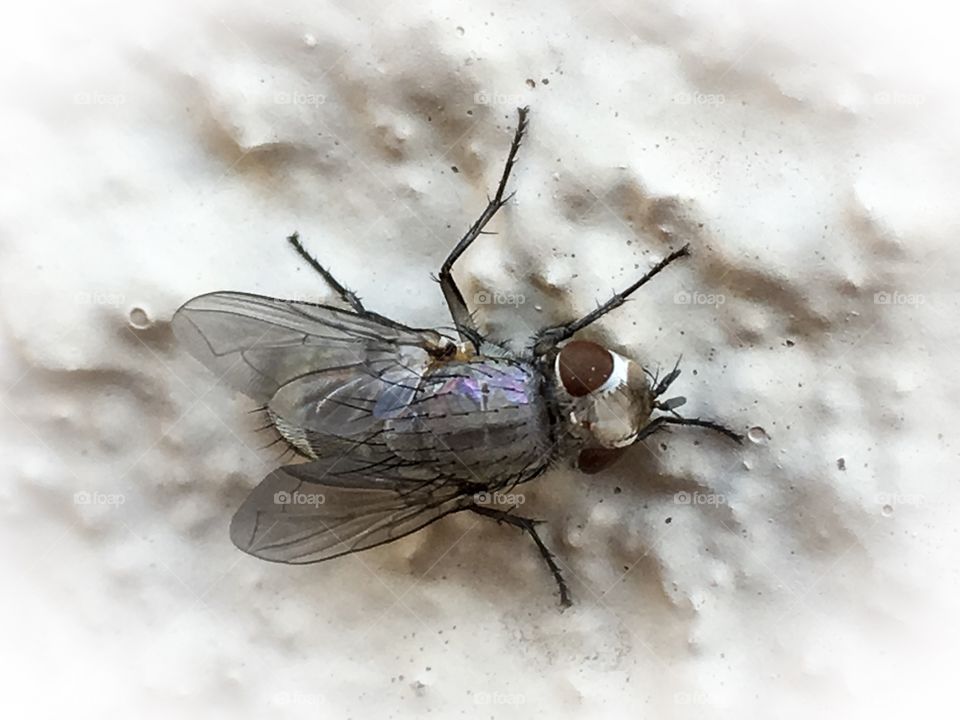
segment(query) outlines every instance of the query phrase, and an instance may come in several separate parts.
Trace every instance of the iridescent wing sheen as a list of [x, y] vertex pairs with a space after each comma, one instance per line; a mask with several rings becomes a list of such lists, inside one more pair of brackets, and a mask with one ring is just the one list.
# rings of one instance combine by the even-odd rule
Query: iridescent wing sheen
[[254, 489], [233, 517], [230, 529], [231, 539], [238, 548], [261, 559], [291, 564], [314, 563], [385, 544], [416, 531], [445, 515], [471, 506], [472, 500], [465, 486], [439, 479], [418, 481], [338, 471], [337, 460], [286, 466], [271, 473]]
[[449, 340], [434, 331], [408, 328], [381, 316], [355, 313], [344, 309], [223, 291], [192, 299], [176, 312], [172, 326], [179, 341], [229, 386], [266, 405], [287, 430], [295, 431], [332, 456], [315, 462], [284, 467], [269, 474], [249, 495], [231, 522], [231, 538], [240, 549], [263, 559], [288, 563], [315, 562], [384, 544], [415, 531], [443, 516], [472, 504], [468, 485], [397, 456], [382, 439], [382, 421], [405, 408], [419, 389], [423, 372]]
[[191, 299], [176, 312], [171, 323], [177, 339], [196, 357], [231, 387], [266, 405], [290, 424], [319, 432], [335, 431], [342, 437], [366, 432], [376, 419], [386, 417], [404, 406], [416, 390], [422, 372], [448, 339], [433, 330], [412, 329], [373, 313], [362, 315], [340, 308], [232, 292], [216, 292]]
[[430, 361], [429, 354], [424, 351], [394, 348], [393, 352], [365, 350], [363, 362], [346, 368], [319, 368], [282, 386], [268, 403], [270, 410], [290, 424], [311, 431], [345, 437], [357, 436], [371, 430], [384, 419], [405, 408], [418, 390], [422, 375]]

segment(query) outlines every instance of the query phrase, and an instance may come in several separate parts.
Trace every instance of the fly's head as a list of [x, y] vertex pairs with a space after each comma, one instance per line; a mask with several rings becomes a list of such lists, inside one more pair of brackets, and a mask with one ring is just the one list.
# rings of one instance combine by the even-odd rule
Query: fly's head
[[568, 435], [572, 437], [579, 450], [577, 465], [584, 473], [598, 472], [616, 461], [627, 447], [637, 440], [642, 429], [648, 424], [655, 401], [655, 395], [644, 371], [639, 364], [594, 342], [574, 340], [564, 345], [556, 354], [553, 370], [562, 417]]

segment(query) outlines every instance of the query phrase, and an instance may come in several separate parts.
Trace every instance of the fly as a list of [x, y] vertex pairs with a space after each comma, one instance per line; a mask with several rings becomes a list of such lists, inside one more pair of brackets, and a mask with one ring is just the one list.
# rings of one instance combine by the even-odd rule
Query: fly
[[233, 292], [217, 292], [192, 298], [175, 313], [172, 324], [179, 342], [227, 384], [262, 405], [271, 424], [304, 461], [273, 470], [249, 495], [231, 520], [230, 537], [239, 549], [264, 560], [292, 564], [319, 562], [385, 544], [421, 529], [451, 513], [468, 511], [514, 526], [530, 536], [555, 579], [563, 607], [571, 604], [569, 590], [555, 558], [536, 532], [537, 520], [484, 505], [482, 501], [542, 475], [555, 461], [572, 461], [582, 472], [595, 473], [609, 466], [629, 447], [668, 425], [700, 426], [741, 442], [741, 436], [717, 422], [678, 414], [684, 398], [661, 399], [680, 373], [678, 366], [661, 379], [649, 375], [633, 360], [575, 335], [613, 309], [673, 262], [690, 254], [688, 245], [670, 253], [638, 280], [582, 318], [539, 331], [523, 353], [513, 353], [486, 338], [478, 328], [452, 275], [453, 266], [513, 194], [504, 194], [527, 124], [528, 108], [523, 107], [495, 196], [442, 264], [438, 279], [457, 332], [456, 339], [433, 329], [411, 328], [370, 310], [305, 249], [296, 233], [287, 239], [302, 258], [318, 272], [338, 296], [337, 304], [314, 304]]

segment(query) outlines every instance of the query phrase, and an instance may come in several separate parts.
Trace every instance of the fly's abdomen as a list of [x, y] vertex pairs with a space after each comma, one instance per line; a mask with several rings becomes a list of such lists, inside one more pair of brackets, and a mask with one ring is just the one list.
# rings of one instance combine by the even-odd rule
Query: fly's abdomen
[[528, 479], [538, 474], [549, 462], [550, 435], [548, 415], [537, 372], [531, 365], [513, 360], [487, 358], [470, 362], [453, 362], [440, 364], [426, 374], [416, 395], [402, 414], [387, 421], [385, 432], [386, 442], [396, 454], [411, 462], [428, 464], [445, 473], [488, 484]]

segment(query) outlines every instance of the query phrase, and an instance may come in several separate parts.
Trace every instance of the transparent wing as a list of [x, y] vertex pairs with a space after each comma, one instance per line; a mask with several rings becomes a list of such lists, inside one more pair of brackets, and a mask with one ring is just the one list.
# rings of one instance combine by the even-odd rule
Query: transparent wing
[[271, 473], [253, 490], [233, 517], [230, 529], [231, 539], [238, 548], [261, 559], [291, 564], [313, 563], [374, 547], [400, 538], [422, 528], [445, 515], [468, 506], [472, 501], [463, 487], [453, 484], [370, 477], [353, 473], [329, 473], [332, 463], [318, 462], [283, 467]]
[[375, 428], [376, 424], [405, 407], [413, 398], [418, 389], [422, 374], [431, 360], [427, 352], [417, 349], [394, 347], [389, 351], [367, 350], [363, 362], [344, 368], [317, 369], [282, 386], [268, 403], [270, 410], [292, 425], [309, 430], [345, 437], [357, 436]]
[[[294, 405], [304, 398], [320, 401], [334, 388], [358, 373], [376, 380], [360, 393], [363, 398], [379, 398], [380, 389], [395, 388], [398, 377], [403, 384], [429, 362], [430, 355], [445, 339], [433, 330], [412, 329], [378, 315], [360, 315], [345, 309], [233, 292], [217, 292], [193, 298], [176, 311], [172, 321], [175, 336], [189, 351], [231, 387], [265, 405], [282, 386], [294, 381], [308, 381], [308, 385], [289, 390], [283, 402]], [[329, 424], [324, 420], [314, 429], [323, 430]]]

